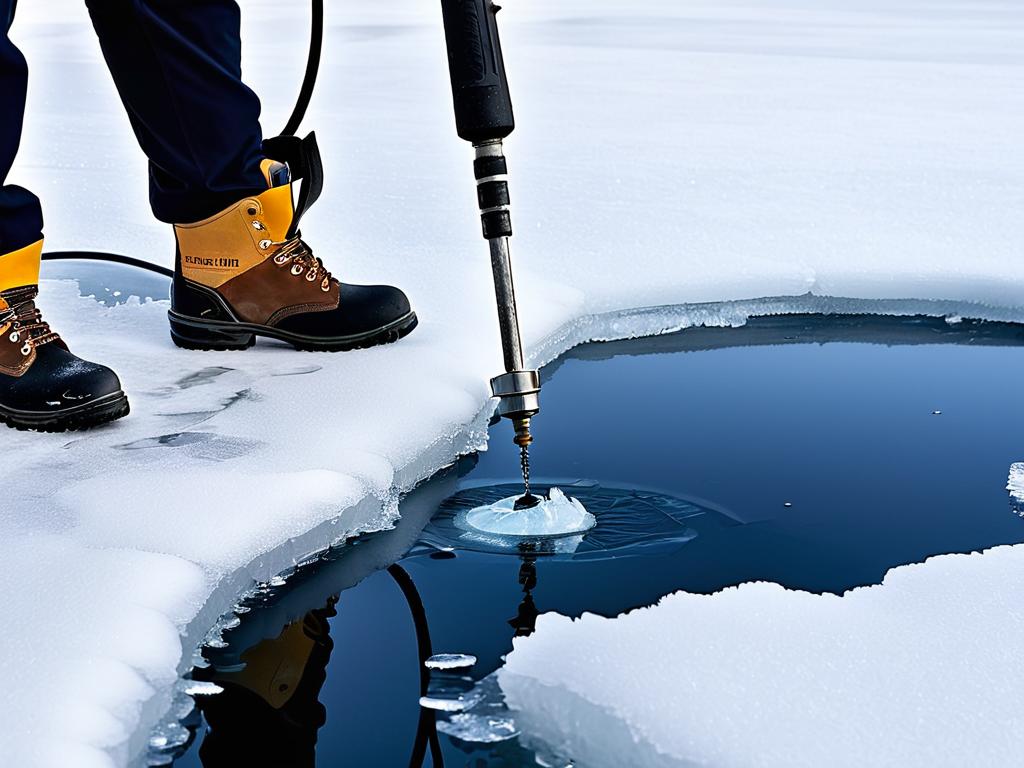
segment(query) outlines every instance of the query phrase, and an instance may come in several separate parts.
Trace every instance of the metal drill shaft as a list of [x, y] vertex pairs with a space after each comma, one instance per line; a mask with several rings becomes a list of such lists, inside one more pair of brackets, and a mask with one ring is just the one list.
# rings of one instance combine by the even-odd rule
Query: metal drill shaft
[[511, 264], [509, 239], [503, 236], [488, 240], [492, 266], [505, 371], [518, 371], [523, 369], [523, 354]]

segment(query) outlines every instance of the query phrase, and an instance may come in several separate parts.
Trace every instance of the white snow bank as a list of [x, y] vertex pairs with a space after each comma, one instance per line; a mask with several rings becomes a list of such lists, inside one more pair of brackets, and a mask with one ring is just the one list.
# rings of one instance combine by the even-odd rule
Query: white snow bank
[[841, 597], [792, 591], [767, 583], [746, 584], [711, 596], [676, 593], [652, 607], [611, 620], [589, 614], [577, 621], [550, 614], [540, 617], [536, 634], [517, 643], [498, 679], [526, 741], [536, 740], [591, 768], [662, 768], [697, 765], [730, 766], [860, 766], [1017, 765], [1024, 750], [1024, 713], [1019, 705], [1024, 678], [1020, 649], [1024, 640], [1024, 602], [1017, 588], [1024, 563], [1023, 547], [1001, 547], [981, 554], [944, 556], [890, 571], [882, 585], [853, 590]]
[[[70, 285], [45, 283], [41, 304], [78, 352], [116, 365], [132, 400], [133, 417], [89, 435], [2, 434], [0, 556], [7, 575], [0, 587], [0, 653], [5, 689], [0, 705], [0, 755], [11, 765], [125, 765], [138, 756], [195, 644], [241, 590], [349, 532], [388, 524], [395, 493], [484, 439], [487, 378], [500, 368], [489, 266], [476, 215], [470, 151], [454, 135], [439, 8], [415, 1], [330, 3], [324, 68], [307, 124], [318, 131], [329, 176], [324, 194], [303, 229], [330, 267], [350, 281], [391, 281], [408, 288], [423, 323], [416, 333], [395, 347], [334, 356], [301, 354], [271, 344], [240, 354], [187, 353], [171, 347], [160, 303], [103, 308], [78, 298]], [[666, 0], [517, 0], [501, 14], [520, 127], [508, 143], [517, 234], [513, 246], [526, 342], [537, 364], [588, 338], [653, 333], [698, 323], [739, 324], [751, 313], [805, 310], [917, 312], [1024, 321], [1024, 93], [1020, 87], [1024, 7], [1018, 2], [751, 0], [745, 4]], [[44, 198], [49, 247], [114, 250], [170, 264], [172, 234], [148, 216], [145, 168], [79, 0], [22, 3], [13, 33], [33, 65], [24, 146], [10, 181], [32, 187]], [[284, 122], [301, 74], [306, 20], [298, 5], [246, 0], [245, 73], [266, 101], [267, 133]]]

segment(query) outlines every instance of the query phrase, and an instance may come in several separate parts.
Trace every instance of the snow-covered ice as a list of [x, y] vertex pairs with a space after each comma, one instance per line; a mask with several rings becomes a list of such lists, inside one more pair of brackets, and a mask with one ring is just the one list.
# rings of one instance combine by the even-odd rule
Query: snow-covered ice
[[[207, 632], [244, 591], [339, 538], [390, 524], [397, 493], [486, 439], [487, 379], [501, 368], [489, 267], [476, 216], [470, 150], [454, 136], [439, 8], [429, 2], [329, 3], [324, 69], [306, 126], [317, 129], [329, 177], [324, 194], [303, 229], [334, 272], [351, 281], [391, 281], [410, 290], [422, 327], [397, 346], [334, 356], [306, 355], [269, 344], [243, 354], [183, 352], [169, 344], [163, 303], [104, 306], [77, 297], [73, 284], [44, 282], [41, 304], [77, 351], [117, 366], [133, 403], [132, 418], [88, 435], [3, 434], [0, 607], [6, 622], [0, 637], [0, 753], [8, 765], [107, 768], [137, 763], [155, 723], [174, 706], [176, 682]], [[723, 3], [706, 0], [516, 0], [501, 15], [519, 127], [508, 143], [516, 234], [513, 247], [524, 337], [535, 365], [584, 340], [656, 333], [698, 324], [737, 325], [754, 312], [869, 311], [1024, 321], [1024, 88], [1024, 6], [1014, 0], [969, 4], [947, 0], [752, 0]], [[25, 139], [12, 179], [43, 196], [49, 248], [114, 250], [170, 264], [172, 234], [148, 215], [145, 168], [79, 0], [21, 3], [13, 33], [33, 65]], [[1001, 601], [1010, 632], [1019, 610], [1012, 568], [1023, 556], [1015, 549], [962, 560], [963, 581], [943, 581], [944, 565], [913, 572], [918, 600], [948, 618], [974, 673], [999, 690], [1019, 672], [1007, 649], [990, 648], [997, 625], [972, 620], [986, 601]], [[284, 122], [301, 75], [307, 30], [302, 5], [245, 0], [245, 73], [265, 99], [267, 133]], [[747, 605], [719, 628], [722, 654], [747, 622], [772, 622], [771, 605], [802, 626], [825, 604], [853, 638], [868, 631], [841, 599], [788, 596]], [[779, 589], [759, 584], [704, 601], [726, 613], [737, 595], [780, 595]], [[772, 661], [754, 644], [748, 662], [772, 685]], [[882, 660], [902, 649], [864, 645], [853, 657]], [[797, 675], [794, 699], [814, 698], [816, 679]], [[980, 720], [953, 734], [961, 742], [990, 733]], [[1007, 718], [994, 693], [983, 710]], [[931, 652], [942, 635], [931, 632], [918, 652]], [[542, 619], [536, 647], [558, 620]], [[879, 595], [910, 577], [894, 573]], [[990, 741], [1004, 745], [1020, 727]], [[905, 710], [919, 708], [914, 688]], [[845, 684], [839, 666], [829, 684]]]
[[469, 529], [498, 536], [519, 537], [533, 537], [556, 536], [582, 533], [596, 525], [596, 519], [582, 504], [578, 499], [566, 496], [559, 488], [551, 488], [547, 498], [543, 498], [532, 507], [516, 510], [515, 506], [520, 496], [508, 497], [482, 507], [478, 507], [466, 512], [463, 522]]
[[1024, 667], [1020, 659], [1024, 622], [1019, 592], [1022, 559], [1020, 546], [995, 548], [982, 555], [948, 555], [890, 571], [881, 585], [856, 589], [841, 597], [786, 590], [777, 584], [751, 583], [710, 596], [676, 593], [652, 607], [611, 620], [589, 614], [577, 621], [551, 614], [540, 617], [534, 637], [519, 640], [497, 677], [523, 739], [538, 742], [591, 768], [680, 768], [684, 766], [893, 766], [1016, 765], [1024, 751], [1024, 714], [1020, 706]]

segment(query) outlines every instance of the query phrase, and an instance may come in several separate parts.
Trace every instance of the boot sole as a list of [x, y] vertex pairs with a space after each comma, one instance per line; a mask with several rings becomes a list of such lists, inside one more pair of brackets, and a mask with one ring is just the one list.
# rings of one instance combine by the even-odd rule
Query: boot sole
[[0, 424], [22, 431], [28, 430], [55, 433], [90, 429], [119, 419], [129, 414], [130, 408], [128, 398], [123, 392], [119, 391], [85, 404], [58, 411], [41, 412], [17, 410], [0, 406]]
[[361, 334], [333, 337], [316, 337], [292, 333], [268, 326], [239, 322], [230, 322], [207, 320], [181, 315], [170, 309], [169, 314], [172, 341], [179, 347], [192, 350], [210, 351], [219, 350], [244, 350], [253, 346], [258, 336], [284, 341], [300, 351], [319, 351], [334, 352], [361, 349], [395, 342], [412, 332], [418, 326], [418, 317], [412, 312], [384, 326]]

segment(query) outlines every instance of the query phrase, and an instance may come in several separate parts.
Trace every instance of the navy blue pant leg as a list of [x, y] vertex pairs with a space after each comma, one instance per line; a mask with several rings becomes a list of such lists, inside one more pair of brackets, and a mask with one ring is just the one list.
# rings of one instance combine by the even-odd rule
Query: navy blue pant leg
[[9, 38], [8, 34], [14, 15], [16, 0], [0, 0], [0, 255], [20, 249], [40, 239], [43, 221], [39, 201], [31, 192], [19, 186], [6, 184], [6, 179], [14, 161], [21, 137], [27, 85], [28, 71], [25, 59]]
[[154, 215], [163, 222], [193, 222], [208, 217], [244, 197], [265, 190], [266, 185], [259, 167], [262, 158], [259, 97], [241, 81], [240, 11], [234, 0], [85, 0], [104, 55], [139, 142], [150, 161], [150, 197]]

